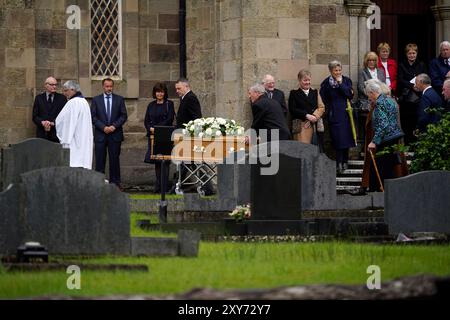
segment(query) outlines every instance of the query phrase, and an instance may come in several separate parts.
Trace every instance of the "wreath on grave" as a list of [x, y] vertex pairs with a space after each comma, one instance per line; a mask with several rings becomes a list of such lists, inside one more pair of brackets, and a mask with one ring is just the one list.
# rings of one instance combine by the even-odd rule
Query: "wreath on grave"
[[234, 218], [237, 222], [243, 221], [245, 219], [249, 219], [251, 216], [251, 209], [250, 204], [245, 204], [247, 205], [240, 205], [235, 208], [229, 215]]

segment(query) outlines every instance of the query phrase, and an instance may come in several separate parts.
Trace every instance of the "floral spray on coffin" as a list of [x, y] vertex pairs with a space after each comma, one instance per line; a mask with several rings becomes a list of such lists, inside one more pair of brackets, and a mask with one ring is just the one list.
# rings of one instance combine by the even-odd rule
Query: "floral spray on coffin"
[[173, 156], [174, 160], [214, 163], [223, 163], [225, 158], [234, 152], [246, 150], [245, 137], [245, 129], [234, 120], [212, 117], [210, 118], [202, 118], [191, 121], [185, 125], [182, 134], [175, 135], [175, 151]]

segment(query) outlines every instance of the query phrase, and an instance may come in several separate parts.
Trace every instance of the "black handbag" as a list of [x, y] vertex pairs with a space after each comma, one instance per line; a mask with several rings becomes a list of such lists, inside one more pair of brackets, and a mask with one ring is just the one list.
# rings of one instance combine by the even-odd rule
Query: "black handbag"
[[405, 88], [402, 97], [403, 95], [403, 101], [415, 104], [419, 103], [420, 99], [419, 95], [412, 89], [408, 88]]

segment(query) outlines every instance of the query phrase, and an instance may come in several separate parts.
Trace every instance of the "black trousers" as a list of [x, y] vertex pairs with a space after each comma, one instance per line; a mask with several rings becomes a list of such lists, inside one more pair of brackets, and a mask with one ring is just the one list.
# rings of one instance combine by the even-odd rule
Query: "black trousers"
[[110, 183], [121, 184], [120, 163], [121, 142], [114, 141], [110, 136], [106, 136], [104, 142], [95, 142], [95, 150], [96, 166], [95, 170], [102, 173], [105, 173], [106, 157], [108, 152], [109, 164], [109, 179]]

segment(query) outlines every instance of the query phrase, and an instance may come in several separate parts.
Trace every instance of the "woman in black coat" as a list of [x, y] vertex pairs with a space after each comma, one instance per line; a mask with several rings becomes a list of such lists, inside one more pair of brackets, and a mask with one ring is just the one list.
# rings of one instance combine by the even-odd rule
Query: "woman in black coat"
[[[168, 100], [168, 95], [167, 86], [163, 83], [157, 83], [153, 88], [152, 96], [155, 100], [148, 105], [145, 117], [144, 124], [146, 129], [148, 140], [148, 149], [144, 161], [147, 163], [151, 163], [155, 164], [156, 181], [154, 190], [155, 194], [160, 192], [161, 180], [161, 161], [152, 160], [151, 157], [152, 156], [151, 141], [150, 137], [153, 130], [154, 126], [172, 126], [175, 117], [174, 104], [172, 100]], [[166, 169], [162, 177], [165, 181], [165, 185], [168, 189], [169, 166], [165, 166]]]
[[418, 102], [419, 104], [420, 93], [414, 90], [414, 85], [410, 81], [418, 75], [422, 73], [427, 73], [426, 65], [417, 59], [418, 49], [417, 45], [410, 43], [405, 47], [405, 52], [407, 59], [399, 64], [397, 77], [398, 83], [398, 88], [400, 111], [401, 126], [405, 134], [405, 143], [408, 144], [416, 140], [413, 134], [417, 124], [418, 119], [417, 112]]

